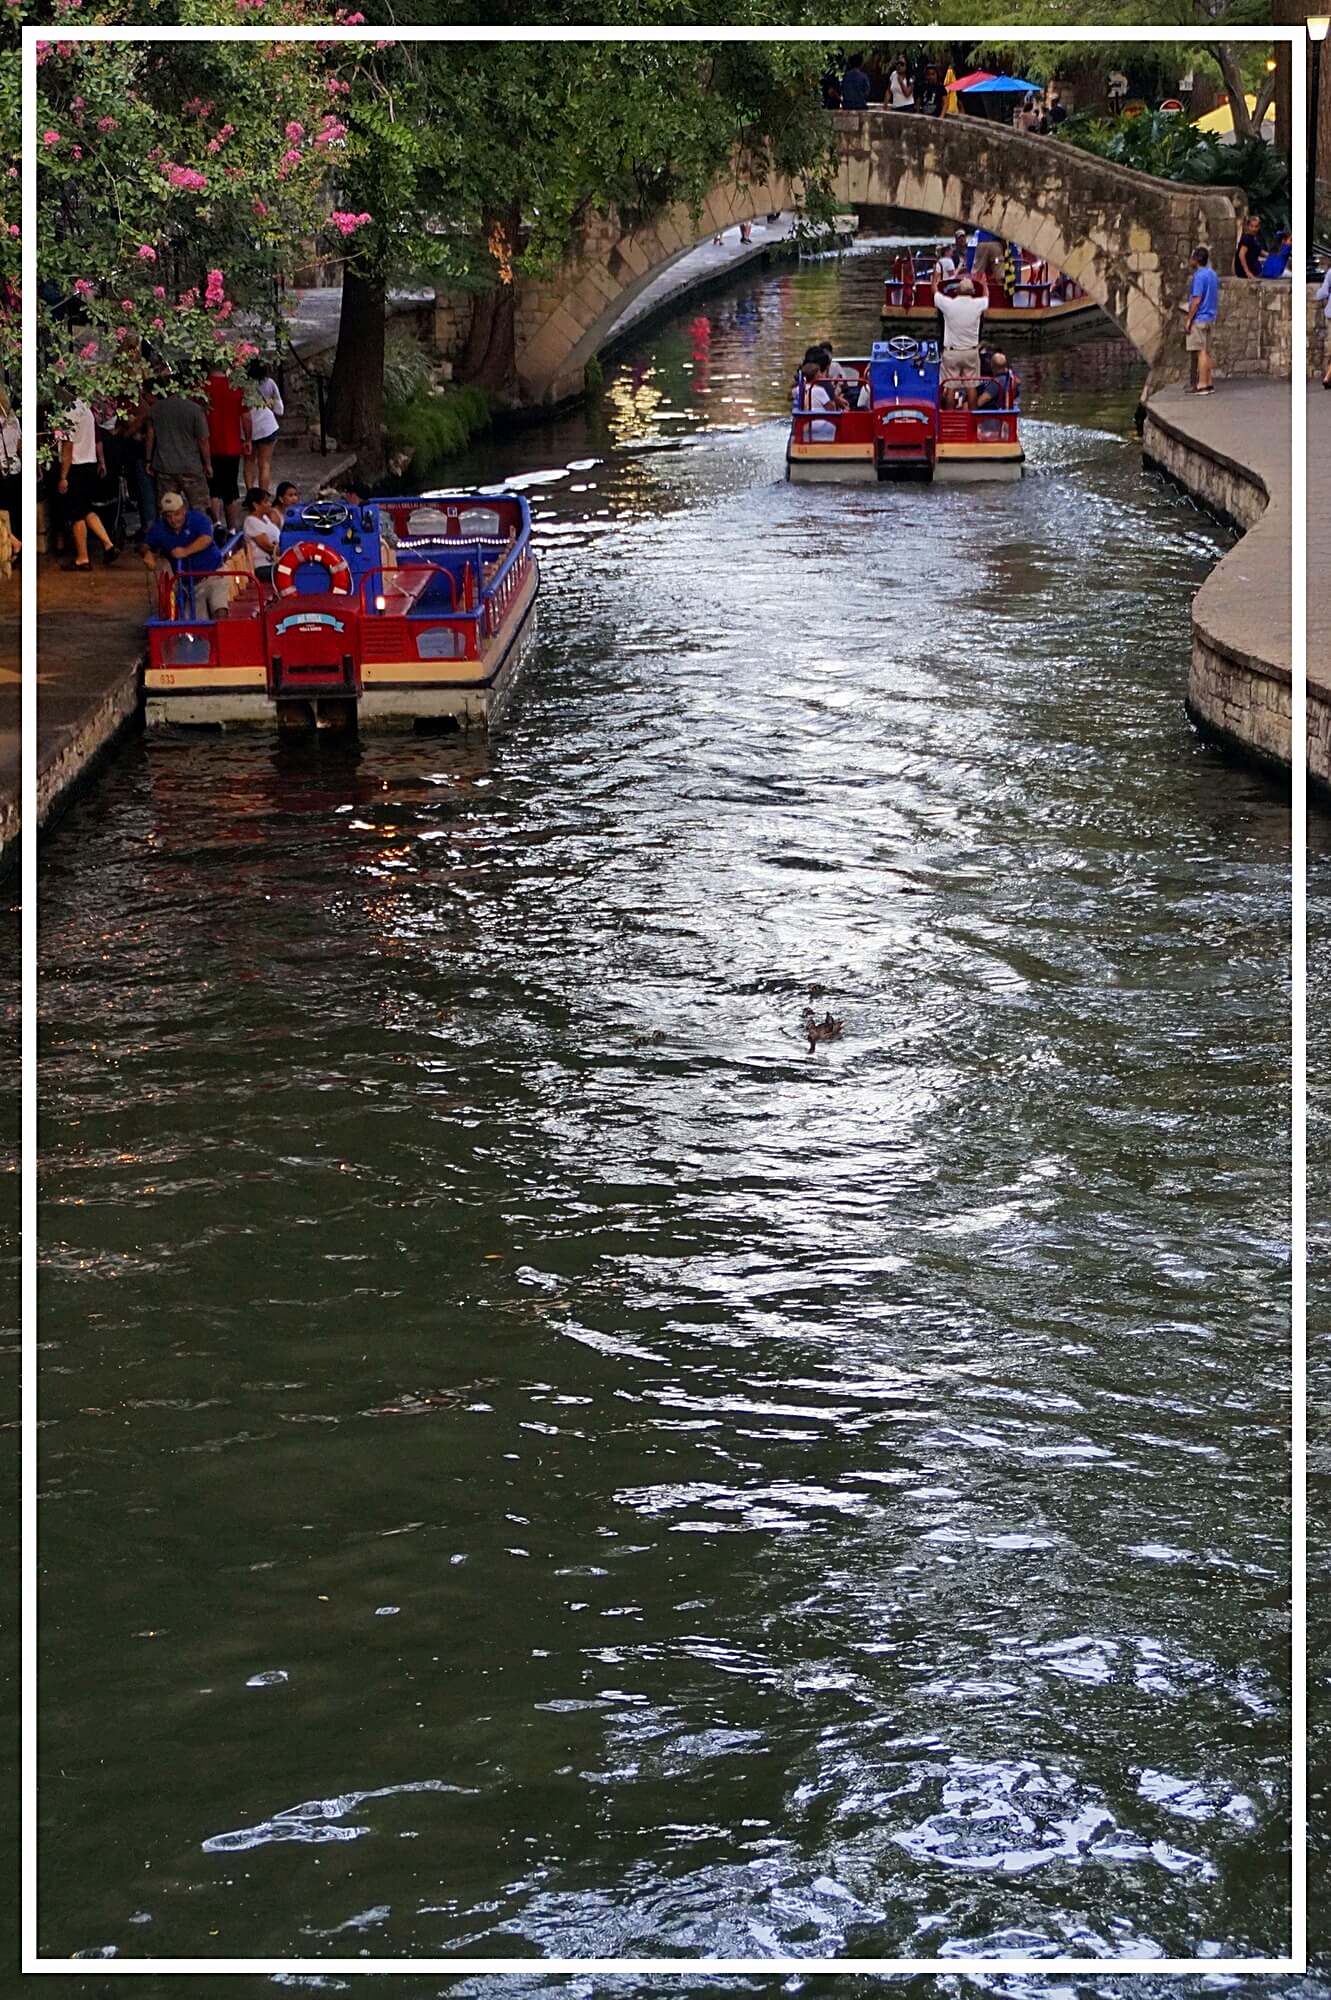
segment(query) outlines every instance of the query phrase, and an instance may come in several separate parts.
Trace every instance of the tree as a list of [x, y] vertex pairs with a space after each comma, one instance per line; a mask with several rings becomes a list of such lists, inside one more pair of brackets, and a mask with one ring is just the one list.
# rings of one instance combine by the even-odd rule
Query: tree
[[38, 45], [39, 358], [41, 399], [57, 409], [82, 396], [133, 406], [147, 367], [170, 370], [189, 387], [217, 360], [233, 370], [257, 350], [247, 331], [246, 313], [264, 307], [295, 246], [329, 232], [339, 242], [370, 219], [335, 209], [329, 197], [344, 126], [336, 111], [339, 95], [322, 50], [312, 44], [243, 45], [219, 39], [215, 44], [55, 43]]

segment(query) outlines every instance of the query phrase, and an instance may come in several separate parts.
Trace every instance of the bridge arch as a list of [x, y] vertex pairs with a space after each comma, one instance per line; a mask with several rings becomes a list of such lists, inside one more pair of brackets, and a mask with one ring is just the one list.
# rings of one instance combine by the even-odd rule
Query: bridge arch
[[[849, 209], [906, 209], [976, 226], [1028, 247], [1071, 275], [1155, 369], [1179, 363], [1190, 251], [1197, 242], [1211, 246], [1219, 270], [1226, 271], [1243, 209], [1226, 191], [1167, 182], [1108, 163], [1056, 140], [1038, 138], [974, 117], [932, 118], [907, 113], [834, 113], [838, 200]], [[582, 374], [622, 312], [661, 269], [715, 230], [799, 204], [799, 189], [783, 176], [746, 174], [742, 165], [713, 189], [697, 219], [682, 203], [638, 228], [626, 228], [613, 216], [594, 217], [585, 228], [578, 253], [551, 282], [524, 286], [517, 303], [517, 373], [523, 402], [555, 401], [581, 390]]]

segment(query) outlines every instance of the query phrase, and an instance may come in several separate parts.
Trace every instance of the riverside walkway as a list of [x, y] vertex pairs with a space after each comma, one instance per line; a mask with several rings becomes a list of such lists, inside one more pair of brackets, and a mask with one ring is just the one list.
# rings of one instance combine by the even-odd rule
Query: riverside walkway
[[[1148, 401], [1142, 441], [1148, 458], [1201, 503], [1241, 531], [1241, 539], [1221, 559], [1193, 600], [1193, 662], [1187, 691], [1189, 711], [1200, 728], [1228, 748], [1286, 775], [1291, 765], [1292, 614], [1288, 584], [1292, 556], [1291, 427], [1290, 385], [1278, 379], [1223, 380], [1212, 397], [1195, 397], [1179, 384], [1155, 390]], [[1308, 635], [1308, 756], [1310, 777], [1324, 788], [1331, 783], [1331, 632], [1320, 628]], [[1330, 490], [1322, 497], [1321, 518], [1310, 494], [1309, 543], [1324, 548], [1331, 529]], [[1317, 428], [1331, 431], [1331, 411], [1310, 409], [1310, 466], [1317, 461]]]

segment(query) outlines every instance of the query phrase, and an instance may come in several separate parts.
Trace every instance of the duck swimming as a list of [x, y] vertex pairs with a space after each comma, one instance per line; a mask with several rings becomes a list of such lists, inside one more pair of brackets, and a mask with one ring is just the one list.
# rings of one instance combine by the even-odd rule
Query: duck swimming
[[812, 1010], [806, 1006], [801, 1015], [802, 1028], [808, 1039], [809, 1051], [813, 1052], [818, 1043], [831, 1041], [841, 1037], [844, 1023], [828, 1011], [820, 1022]]

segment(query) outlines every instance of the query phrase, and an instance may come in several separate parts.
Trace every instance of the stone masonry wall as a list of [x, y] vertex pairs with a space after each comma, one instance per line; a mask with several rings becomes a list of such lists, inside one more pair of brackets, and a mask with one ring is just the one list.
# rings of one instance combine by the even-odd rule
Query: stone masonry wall
[[1219, 312], [1212, 342], [1212, 356], [1218, 378], [1265, 376], [1289, 378], [1292, 364], [1292, 286], [1282, 281], [1221, 277]]
[[1327, 347], [1329, 325], [1324, 316], [1324, 309], [1317, 299], [1317, 287], [1309, 285], [1305, 287], [1306, 297], [1305, 309], [1307, 341], [1307, 373], [1309, 378], [1323, 373], [1329, 357]]

